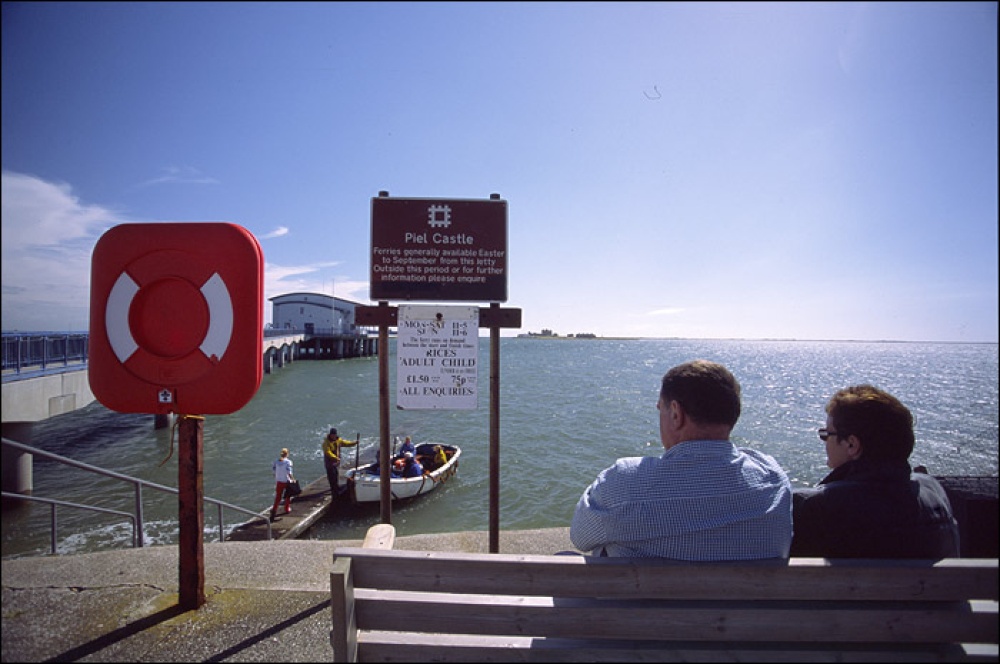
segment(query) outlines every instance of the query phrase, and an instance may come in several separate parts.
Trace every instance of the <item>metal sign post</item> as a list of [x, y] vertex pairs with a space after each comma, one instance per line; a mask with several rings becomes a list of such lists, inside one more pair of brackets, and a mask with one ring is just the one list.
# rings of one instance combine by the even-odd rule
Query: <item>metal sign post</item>
[[[391, 478], [390, 466], [391, 462], [389, 443], [390, 422], [389, 415], [389, 383], [388, 360], [388, 330], [390, 318], [395, 318], [388, 313], [390, 308], [385, 301], [379, 303], [377, 310], [379, 317], [379, 344], [378, 355], [379, 377], [379, 403], [380, 445], [379, 464], [380, 478]], [[387, 481], [380, 481], [380, 510], [382, 523], [391, 525], [391, 483]]]
[[196, 610], [206, 603], [203, 538], [204, 534], [203, 483], [203, 417], [186, 415], [180, 417], [179, 425], [178, 481], [179, 497], [179, 605], [182, 610]]
[[[500, 384], [499, 355], [499, 326], [490, 326], [490, 376], [489, 380], [490, 402], [489, 427], [489, 469], [490, 481], [489, 504], [489, 553], [499, 553], [499, 479], [500, 475], [499, 452], [499, 388]], [[498, 309], [498, 305], [492, 303], [491, 311]]]

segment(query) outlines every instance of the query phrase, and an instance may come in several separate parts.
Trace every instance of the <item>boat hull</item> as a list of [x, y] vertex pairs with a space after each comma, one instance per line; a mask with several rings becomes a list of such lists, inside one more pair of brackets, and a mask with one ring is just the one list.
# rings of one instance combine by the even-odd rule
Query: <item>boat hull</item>
[[[448, 462], [427, 472], [423, 476], [410, 478], [392, 477], [390, 481], [390, 494], [393, 501], [407, 500], [428, 493], [445, 483], [457, 473], [461, 451], [459, 447], [441, 444], [448, 457]], [[374, 468], [374, 464], [370, 464], [350, 471], [346, 474], [349, 493], [353, 501], [358, 503], [377, 502], [381, 501], [381, 477], [371, 472]], [[423, 443], [416, 446], [417, 458], [423, 463], [425, 459], [432, 459], [435, 443]]]

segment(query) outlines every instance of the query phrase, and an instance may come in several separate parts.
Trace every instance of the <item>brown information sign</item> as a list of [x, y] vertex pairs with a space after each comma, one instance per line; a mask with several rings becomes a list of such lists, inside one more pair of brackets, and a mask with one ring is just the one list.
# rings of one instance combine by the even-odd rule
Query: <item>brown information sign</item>
[[372, 199], [372, 244], [370, 294], [372, 300], [476, 301], [503, 302], [507, 301], [507, 201], [498, 198], [453, 200], [422, 198], [394, 198], [382, 196]]

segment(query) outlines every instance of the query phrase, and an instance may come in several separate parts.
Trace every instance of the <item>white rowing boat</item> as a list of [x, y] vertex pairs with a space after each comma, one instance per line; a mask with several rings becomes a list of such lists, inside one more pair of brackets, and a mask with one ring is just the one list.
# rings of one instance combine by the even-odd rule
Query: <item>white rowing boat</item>
[[[424, 475], [415, 477], [401, 477], [393, 474], [390, 481], [391, 500], [396, 501], [415, 497], [434, 490], [456, 474], [461, 453], [460, 447], [437, 443], [421, 443], [416, 446], [416, 458], [424, 468]], [[353, 501], [358, 503], [369, 502], [379, 502], [381, 498], [381, 479], [377, 464], [373, 463], [346, 472], [348, 491]], [[448, 461], [443, 464], [434, 463], [435, 448], [439, 445], [444, 451]]]

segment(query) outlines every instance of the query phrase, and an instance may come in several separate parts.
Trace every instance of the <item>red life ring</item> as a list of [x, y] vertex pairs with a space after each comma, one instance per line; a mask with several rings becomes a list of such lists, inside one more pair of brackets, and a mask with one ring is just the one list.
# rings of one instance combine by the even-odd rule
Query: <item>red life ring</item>
[[263, 333], [263, 253], [251, 232], [235, 224], [221, 222], [161, 223], [121, 224], [108, 230], [95, 245], [92, 257], [90, 312], [89, 382], [95, 398], [113, 411], [141, 413], [227, 414], [239, 409], [252, 398], [262, 379]]
[[115, 355], [125, 368], [138, 377], [152, 384], [175, 386], [199, 379], [215, 367], [227, 350], [232, 337], [234, 314], [230, 292], [220, 274], [185, 253], [172, 250], [162, 250], [147, 254], [128, 264], [118, 277], [108, 295], [105, 312], [105, 326], [109, 343]]

